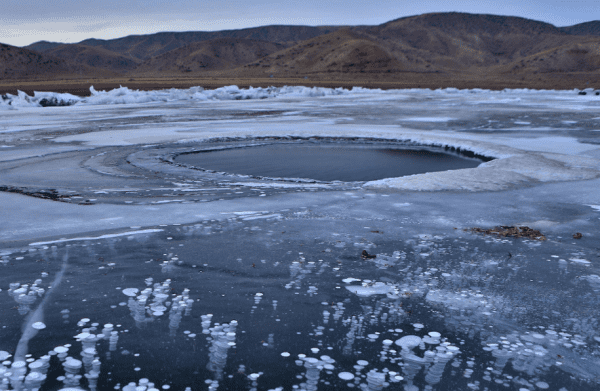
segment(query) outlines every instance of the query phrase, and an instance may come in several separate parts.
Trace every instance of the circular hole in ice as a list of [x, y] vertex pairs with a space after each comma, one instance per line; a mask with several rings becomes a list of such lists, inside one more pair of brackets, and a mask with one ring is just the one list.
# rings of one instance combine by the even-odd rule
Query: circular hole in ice
[[42, 322], [36, 322], [32, 324], [32, 326], [34, 329], [41, 330], [46, 328], [46, 325]]
[[354, 374], [353, 374], [349, 372], [340, 372], [338, 375], [339, 378], [343, 380], [350, 380], [354, 379]]
[[336, 142], [282, 142], [232, 148], [198, 150], [180, 154], [173, 159], [177, 162], [216, 171], [273, 178], [309, 178], [324, 181], [368, 181], [423, 173], [433, 171], [444, 171], [453, 169], [477, 167], [483, 161], [463, 157], [461, 153], [449, 153], [440, 148], [422, 145], [408, 145], [399, 143], [361, 144], [339, 140], [330, 140]]

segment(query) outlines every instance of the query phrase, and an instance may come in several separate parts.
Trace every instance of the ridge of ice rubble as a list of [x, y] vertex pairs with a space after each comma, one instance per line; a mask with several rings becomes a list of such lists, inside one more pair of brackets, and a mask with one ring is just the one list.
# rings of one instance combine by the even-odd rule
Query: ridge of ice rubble
[[0, 95], [0, 109], [13, 109], [20, 107], [68, 106], [79, 104], [99, 105], [106, 104], [125, 104], [159, 102], [164, 102], [178, 100], [238, 100], [274, 98], [284, 95], [288, 97], [318, 97], [334, 95], [389, 94], [423, 92], [441, 94], [475, 94], [479, 93], [492, 94], [513, 94], [526, 95], [547, 94], [551, 93], [558, 96], [575, 96], [579, 99], [590, 100], [595, 98], [591, 95], [579, 95], [580, 89], [568, 90], [505, 89], [500, 91], [487, 90], [478, 88], [470, 89], [447, 88], [434, 90], [417, 88], [407, 89], [393, 89], [387, 90], [353, 87], [349, 90], [341, 87], [336, 88], [293, 86], [273, 87], [275, 86], [241, 89], [235, 85], [230, 85], [207, 91], [203, 87], [197, 86], [186, 89], [140, 90], [133, 90], [123, 86], [107, 91], [97, 91], [94, 87], [90, 86], [91, 97], [81, 97], [67, 93], [47, 92], [34, 91], [33, 97], [19, 90], [16, 95], [10, 94]]
[[281, 95], [301, 97], [316, 97], [321, 96], [371, 92], [371, 90], [358, 87], [354, 87], [350, 90], [339, 88], [334, 89], [321, 87], [299, 87], [293, 86], [257, 88], [240, 89], [236, 84], [206, 91], [203, 87], [192, 87], [188, 89], [170, 89], [146, 91], [142, 90], [133, 90], [123, 86], [107, 91], [98, 91], [92, 86], [90, 87], [91, 97], [81, 97], [67, 93], [45, 92], [34, 91], [33, 98], [22, 91], [18, 91], [17, 95], [7, 94], [2, 96], [0, 103], [1, 108], [10, 109], [20, 107], [69, 106], [78, 104], [99, 105], [147, 103], [152, 102], [164, 102], [182, 100], [240, 100], [273, 98]]

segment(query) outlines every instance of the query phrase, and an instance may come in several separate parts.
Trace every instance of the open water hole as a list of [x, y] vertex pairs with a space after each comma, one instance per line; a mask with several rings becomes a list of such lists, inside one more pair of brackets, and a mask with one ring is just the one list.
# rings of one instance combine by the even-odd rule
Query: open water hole
[[204, 150], [178, 155], [174, 161], [202, 169], [262, 177], [289, 178], [304, 178], [325, 181], [367, 181], [439, 171], [452, 170], [477, 167], [483, 160], [432, 147], [389, 144], [312, 143], [273, 143], [273, 144]]

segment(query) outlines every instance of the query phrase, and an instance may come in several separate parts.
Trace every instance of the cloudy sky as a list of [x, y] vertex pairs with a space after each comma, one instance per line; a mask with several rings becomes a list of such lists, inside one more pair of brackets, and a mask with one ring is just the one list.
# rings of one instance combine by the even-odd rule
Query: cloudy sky
[[565, 26], [600, 19], [600, 0], [420, 0], [380, 0], [373, 2], [365, 0], [206, 0], [202, 1], [186, 0], [105, 0], [93, 2], [81, 0], [0, 0], [0, 42], [18, 46], [23, 46], [42, 40], [70, 43], [89, 38], [111, 39], [134, 34], [147, 34], [162, 31], [208, 31], [254, 27], [274, 24], [297, 25], [376, 25], [401, 17], [430, 12], [446, 12], [450, 11], [518, 16], [551, 23], [557, 26]]

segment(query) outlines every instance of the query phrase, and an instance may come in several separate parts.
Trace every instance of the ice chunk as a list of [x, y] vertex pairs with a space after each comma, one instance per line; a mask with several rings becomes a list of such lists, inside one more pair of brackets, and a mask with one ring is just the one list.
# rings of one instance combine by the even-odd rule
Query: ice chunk
[[386, 294], [394, 292], [395, 288], [394, 286], [381, 282], [377, 282], [372, 285], [368, 286], [346, 286], [345, 288], [349, 291], [355, 294], [360, 297], [369, 297], [375, 295], [382, 294]]
[[583, 265], [588, 266], [592, 263], [591, 262], [585, 259], [577, 258], [570, 258], [569, 260], [574, 263], [580, 264]]

